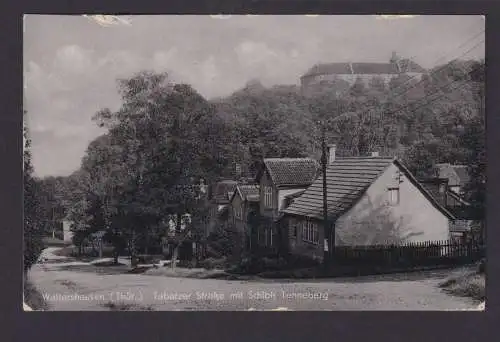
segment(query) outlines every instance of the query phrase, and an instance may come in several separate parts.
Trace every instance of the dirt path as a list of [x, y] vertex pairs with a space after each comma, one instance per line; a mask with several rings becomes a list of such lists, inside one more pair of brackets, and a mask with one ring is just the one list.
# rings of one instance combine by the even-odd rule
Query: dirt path
[[125, 274], [105, 275], [67, 270], [63, 270], [65, 263], [36, 264], [30, 272], [29, 277], [32, 282], [46, 298], [51, 310], [109, 310], [106, 304], [125, 305], [138, 309], [167, 310], [268, 310], [279, 308], [291, 310], [459, 310], [475, 308], [478, 303], [469, 299], [450, 296], [441, 291], [436, 285], [448, 274], [444, 271], [422, 273], [424, 274], [360, 277], [356, 278], [293, 282], [287, 281], [234, 281], [207, 279], [172, 278], [137, 274]]

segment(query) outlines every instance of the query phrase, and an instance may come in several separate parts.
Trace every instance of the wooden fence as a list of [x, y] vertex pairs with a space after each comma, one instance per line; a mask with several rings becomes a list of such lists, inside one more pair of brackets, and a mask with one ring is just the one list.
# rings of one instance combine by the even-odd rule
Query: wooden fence
[[407, 268], [423, 266], [436, 266], [468, 264], [478, 261], [485, 256], [485, 246], [474, 242], [462, 243], [458, 243], [451, 241], [439, 241], [416, 243], [409, 243], [401, 245], [350, 246], [336, 246], [335, 251], [332, 257], [337, 264], [365, 267], [400, 267]]

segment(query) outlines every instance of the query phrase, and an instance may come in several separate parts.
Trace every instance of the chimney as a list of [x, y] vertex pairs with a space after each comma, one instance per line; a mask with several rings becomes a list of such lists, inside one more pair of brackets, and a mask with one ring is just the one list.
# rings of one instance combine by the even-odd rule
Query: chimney
[[389, 60], [393, 63], [396, 63], [397, 62], [399, 58], [396, 52], [394, 51], [393, 50], [391, 60]]
[[375, 152], [371, 152], [371, 157], [379, 157], [379, 152], [373, 151]]
[[326, 147], [328, 147], [328, 164], [332, 164], [335, 160], [336, 154], [336, 145], [334, 144], [330, 144]]

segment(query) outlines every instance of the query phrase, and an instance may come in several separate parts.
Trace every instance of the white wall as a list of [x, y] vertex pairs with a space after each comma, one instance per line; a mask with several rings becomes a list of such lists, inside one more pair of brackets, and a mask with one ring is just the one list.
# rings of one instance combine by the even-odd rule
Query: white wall
[[449, 240], [449, 221], [447, 217], [431, 204], [429, 200], [401, 173], [402, 183], [399, 184], [400, 202], [394, 206], [389, 205], [388, 187], [398, 186], [397, 176], [399, 169], [394, 163], [371, 185], [359, 201], [350, 210], [337, 220], [336, 227], [336, 244], [355, 245], [365, 245], [383, 243], [388, 240], [395, 240], [401, 242], [417, 242], [443, 240]]

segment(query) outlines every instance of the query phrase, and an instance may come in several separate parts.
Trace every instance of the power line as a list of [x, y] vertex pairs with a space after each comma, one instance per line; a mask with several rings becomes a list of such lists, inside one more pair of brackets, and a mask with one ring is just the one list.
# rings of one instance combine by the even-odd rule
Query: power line
[[[412, 110], [417, 112], [417, 110], [434, 102], [448, 95], [444, 94], [436, 97], [419, 105]], [[405, 105], [400, 107], [388, 113], [382, 113], [382, 116], [388, 115], [392, 115], [398, 112], [415, 105], [415, 102]], [[446, 84], [439, 88], [440, 91], [447, 87], [455, 83], [460, 82], [460, 80], [454, 80]], [[451, 89], [451, 91], [457, 90], [469, 83], [464, 82], [458, 86]], [[360, 117], [360, 123], [357, 130], [361, 129], [361, 126], [365, 119]], [[427, 98], [431, 97], [427, 96], [418, 101], [416, 101], [420, 103]], [[360, 116], [368, 111], [364, 111], [359, 114]], [[335, 121], [340, 117], [336, 117], [331, 121]], [[471, 76], [469, 74], [469, 81], [471, 80]], [[379, 120], [381, 125], [383, 120]]]
[[[482, 40], [476, 44], [471, 48], [466, 51], [460, 55], [454, 58], [455, 59], [461, 58], [462, 57], [466, 55], [475, 49], [481, 44], [485, 42]], [[414, 88], [423, 82], [423, 78], [420, 80], [413, 86], [400, 93], [397, 93], [394, 97], [407, 93], [409, 90]], [[449, 62], [430, 73], [429, 76], [432, 76], [442, 70], [443, 70], [449, 66]], [[409, 82], [414, 78], [418, 76], [416, 75], [401, 85], [402, 86]]]
[[[400, 93], [393, 97], [391, 98], [396, 100], [397, 96], [403, 95], [409, 92], [410, 90], [415, 88], [424, 81], [423, 77], [422, 79], [411, 87], [407, 88], [405, 91]], [[475, 49], [476, 48], [481, 44], [485, 42], [482, 40], [476, 44], [471, 48], [455, 58], [459, 58], [464, 56]], [[431, 76], [444, 69], [448, 67], [449, 65], [450, 64], [446, 64], [441, 67], [435, 70], [431, 73], [428, 75]], [[378, 107], [378, 105], [374, 105], [376, 106], [371, 106], [361, 111], [360, 114], [370, 111]], [[446, 87], [456, 82], [454, 81], [451, 82], [439, 88], [438, 90], [441, 90]], [[420, 100], [425, 100], [423, 99], [427, 98], [431, 96], [425, 96]]]
[[[470, 42], [472, 41], [485, 32], [485, 30], [483, 30], [479, 32], [472, 37], [468, 39], [468, 40], [461, 44], [456, 48], [453, 50], [458, 50], [465, 46]], [[399, 89], [400, 88], [409, 82], [417, 77], [417, 75], [415, 75], [409, 79], [402, 84], [398, 86], [395, 90]], [[441, 57], [434, 62], [434, 64], [436, 64], [447, 57], [449, 54], [448, 52], [447, 54]], [[467, 51], [465, 54], [469, 52], [471, 51]], [[410, 60], [412, 59], [411, 57]]]
[[[446, 97], [447, 93], [436, 97], [415, 108], [412, 109], [415, 110], [415, 111], [425, 106], [438, 100], [439, 99]], [[385, 116], [387, 114], [392, 115], [400, 111], [410, 107], [416, 103], [414, 102], [413, 102], [406, 105], [400, 107], [388, 113], [384, 113]], [[459, 80], [455, 80], [451, 82], [450, 82], [439, 88], [439, 90], [442, 90], [447, 87], [455, 83], [459, 82]], [[468, 84], [468, 83], [464, 82], [457, 87], [452, 88], [451, 91], [453, 91], [459, 89]], [[425, 99], [430, 97], [431, 96], [427, 96], [418, 101], [419, 102], [420, 102]]]

